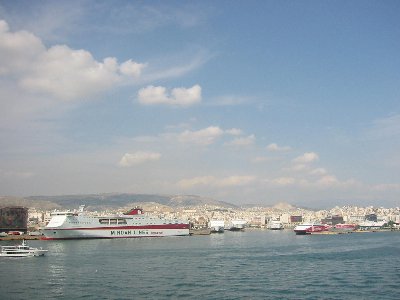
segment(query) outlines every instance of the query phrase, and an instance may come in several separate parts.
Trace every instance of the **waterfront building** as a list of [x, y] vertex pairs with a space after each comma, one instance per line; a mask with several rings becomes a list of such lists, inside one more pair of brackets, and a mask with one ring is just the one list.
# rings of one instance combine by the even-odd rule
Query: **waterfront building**
[[290, 216], [290, 223], [299, 223], [303, 222], [303, 216], [299, 215], [301, 216], [298, 215], [296, 216]]
[[247, 222], [250, 228], [251, 227], [264, 227], [266, 223], [266, 219], [265, 215], [261, 216], [257, 216], [251, 217], [251, 219]]
[[9, 232], [13, 231], [27, 233], [28, 215], [28, 210], [26, 207], [16, 206], [11, 206], [7, 207], [0, 207], [0, 232]]
[[355, 223], [357, 224], [364, 221], [365, 219], [365, 215], [350, 215], [349, 218], [349, 222], [351, 223]]
[[360, 231], [361, 230], [365, 230], [382, 229], [386, 224], [386, 222], [384, 221], [367, 221], [366, 219], [366, 221], [359, 224]]
[[290, 214], [286, 213], [282, 214], [280, 217], [280, 221], [284, 224], [289, 224], [290, 222]]
[[377, 215], [374, 213], [372, 214], [365, 215], [365, 220], [368, 221], [377, 222], [378, 220]]
[[343, 223], [344, 221], [343, 217], [338, 215], [334, 215], [336, 216], [330, 216], [321, 220], [321, 223], [323, 224], [334, 225], [332, 226]]

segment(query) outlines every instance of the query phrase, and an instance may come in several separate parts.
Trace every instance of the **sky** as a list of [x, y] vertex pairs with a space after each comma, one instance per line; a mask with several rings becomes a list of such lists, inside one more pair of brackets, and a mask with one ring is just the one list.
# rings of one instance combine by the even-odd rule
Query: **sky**
[[179, 194], [198, 195], [232, 203], [271, 205], [284, 201], [293, 205], [319, 208], [348, 205], [396, 207], [400, 201], [400, 2], [395, 0], [303, 1], [40, 1], [0, 1], [0, 195], [15, 196], [108, 193]]

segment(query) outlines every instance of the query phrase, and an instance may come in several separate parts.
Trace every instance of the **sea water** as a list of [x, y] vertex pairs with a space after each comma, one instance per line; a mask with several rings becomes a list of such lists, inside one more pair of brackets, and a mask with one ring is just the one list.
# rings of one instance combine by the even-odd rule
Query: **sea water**
[[[0, 258], [0, 299], [400, 299], [400, 232], [360, 233], [329, 235], [296, 236], [291, 230], [275, 231], [256, 229], [247, 229], [243, 232], [228, 232], [202, 236], [98, 240], [28, 241], [31, 247], [42, 247], [50, 251], [43, 257], [21, 258]], [[1, 245], [17, 243], [2, 241]]]

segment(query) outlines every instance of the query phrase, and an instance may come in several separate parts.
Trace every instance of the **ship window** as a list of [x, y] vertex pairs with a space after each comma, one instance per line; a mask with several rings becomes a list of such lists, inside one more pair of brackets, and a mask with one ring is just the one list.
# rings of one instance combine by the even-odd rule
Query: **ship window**
[[118, 224], [127, 224], [126, 220], [124, 219], [118, 219]]
[[117, 224], [117, 219], [110, 219], [110, 224]]
[[109, 224], [109, 219], [101, 219], [99, 220], [100, 224]]

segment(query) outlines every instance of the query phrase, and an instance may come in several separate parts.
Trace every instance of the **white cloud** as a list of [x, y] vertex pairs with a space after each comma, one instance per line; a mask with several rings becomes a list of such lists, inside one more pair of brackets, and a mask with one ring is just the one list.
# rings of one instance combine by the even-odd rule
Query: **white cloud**
[[305, 171], [309, 169], [309, 166], [305, 164], [298, 164], [300, 163], [293, 165], [289, 170], [297, 172]]
[[317, 153], [313, 152], [308, 152], [298, 157], [293, 160], [294, 163], [305, 164], [311, 163], [319, 160], [319, 157]]
[[215, 182], [215, 177], [211, 176], [201, 176], [203, 177], [198, 177], [187, 179], [183, 179], [178, 182], [178, 186], [183, 187], [181, 188], [189, 189], [195, 186], [202, 185], [202, 186], [211, 185]]
[[242, 186], [247, 185], [252, 182], [256, 180], [256, 177], [254, 176], [228, 176], [230, 177], [226, 177], [219, 180], [217, 180], [216, 185], [219, 186], [223, 187], [236, 186]]
[[199, 177], [196, 177], [188, 179], [182, 179], [176, 184], [182, 188], [189, 189], [198, 186], [206, 186], [223, 188], [224, 187], [231, 187], [244, 186], [250, 184], [256, 180], [256, 176], [231, 176], [219, 178], [212, 176], [203, 176]]
[[116, 85], [125, 83], [139, 76], [146, 64], [140, 64], [129, 60], [119, 65], [116, 58], [110, 57], [106, 58], [101, 62], [95, 60], [90, 52], [83, 50], [74, 50], [65, 45], [56, 45], [47, 49], [40, 39], [31, 33], [24, 31], [10, 32], [7, 22], [0, 20], [0, 76], [7, 76], [8, 80], [12, 80], [28, 92], [49, 95], [64, 100], [80, 100], [111, 88]]
[[214, 56], [204, 49], [196, 49], [190, 48], [171, 56], [164, 53], [162, 59], [154, 60], [152, 65], [147, 68], [146, 74], [143, 74], [142, 81], [143, 83], [147, 83], [152, 82], [168, 79], [180, 77], [199, 68], [204, 65], [207, 61]]
[[213, 143], [213, 142], [224, 134], [224, 131], [220, 128], [215, 126], [211, 126], [197, 131], [193, 131], [187, 130], [180, 134], [178, 138], [180, 142], [189, 143], [193, 143], [201, 145], [209, 145]]
[[138, 98], [140, 103], [149, 105], [152, 104], [160, 104], [160, 103], [164, 104], [169, 103], [170, 100], [166, 94], [166, 89], [165, 87], [157, 86], [159, 87], [152, 86], [148, 86], [148, 87], [140, 89], [138, 93]]
[[227, 144], [227, 145], [234, 146], [246, 146], [253, 145], [255, 141], [255, 135], [253, 134], [246, 137], [240, 137], [236, 138]]
[[296, 183], [296, 179], [292, 177], [278, 177], [280, 178], [276, 178], [270, 181], [272, 184], [280, 186], [285, 186], [294, 185]]
[[[256, 138], [254, 134], [247, 136], [240, 136], [243, 130], [235, 128], [224, 130], [217, 126], [209, 126], [209, 127], [195, 131], [190, 130], [186, 130], [178, 135], [177, 138], [180, 142], [187, 143], [192, 143], [202, 145], [209, 145], [213, 143], [218, 139], [225, 135], [238, 136], [229, 142], [226, 142], [225, 145], [232, 146], [248, 146], [254, 144]], [[170, 134], [169, 136], [174, 136], [174, 134]]]
[[31, 177], [35, 176], [35, 173], [28, 171], [8, 171], [0, 169], [0, 177], [7, 178], [26, 179], [31, 178]]
[[142, 64], [132, 61], [131, 59], [121, 64], [119, 68], [121, 73], [125, 75], [135, 77], [139, 77], [141, 74], [142, 70], [145, 65], [146, 64]]
[[192, 87], [187, 89], [185, 88], [174, 88], [171, 93], [173, 101], [173, 104], [183, 106], [188, 106], [201, 102], [201, 88], [199, 85], [195, 85]]
[[138, 93], [138, 99], [140, 103], [146, 105], [163, 104], [177, 106], [190, 106], [201, 102], [201, 88], [199, 85], [195, 85], [190, 88], [173, 88], [169, 96], [165, 87], [159, 86], [150, 86], [140, 89]]
[[360, 183], [356, 181], [351, 179], [346, 181], [341, 181], [334, 175], [327, 174], [320, 177], [314, 179], [306, 177], [296, 177], [286, 176], [268, 179], [263, 180], [270, 186], [280, 188], [289, 186], [295, 188], [299, 188], [309, 190], [326, 190], [335, 187], [333, 188], [343, 189], [360, 186]]
[[379, 184], [372, 186], [372, 190], [375, 191], [383, 192], [388, 191], [400, 191], [400, 184], [394, 183], [392, 184]]
[[289, 151], [291, 148], [287, 146], [282, 146], [282, 147], [277, 145], [276, 143], [272, 143], [267, 146], [267, 150], [273, 152], [280, 152]]
[[119, 165], [123, 167], [129, 167], [131, 166], [140, 164], [151, 161], [156, 161], [160, 159], [161, 155], [160, 153], [151, 152], [147, 152], [137, 151], [139, 152], [131, 153], [125, 153], [119, 162]]
[[371, 138], [375, 139], [388, 138], [396, 137], [400, 135], [400, 114], [396, 114], [385, 118], [374, 120], [372, 129], [368, 132], [368, 136]]
[[264, 157], [258, 156], [260, 157], [256, 157], [251, 160], [252, 163], [263, 163], [271, 160], [273, 159], [268, 157]]
[[29, 68], [32, 61], [46, 49], [38, 37], [26, 31], [20, 31], [16, 33], [10, 33], [8, 24], [4, 20], [0, 20], [0, 75], [6, 75], [14, 73], [22, 72]]
[[331, 186], [336, 185], [341, 183], [339, 181], [335, 176], [331, 175], [323, 175], [317, 182], [317, 184], [324, 186]]
[[230, 135], [237, 136], [242, 134], [242, 130], [241, 129], [233, 128], [231, 129], [225, 131], [225, 132]]
[[311, 176], [312, 175], [326, 175], [327, 173], [327, 171], [323, 168], [317, 168], [310, 171]]
[[247, 103], [251, 101], [251, 99], [245, 97], [237, 96], [232, 96], [228, 95], [230, 96], [224, 96], [218, 97], [212, 100], [213, 101], [209, 103], [209, 105], [214, 106], [234, 106], [243, 104]]

